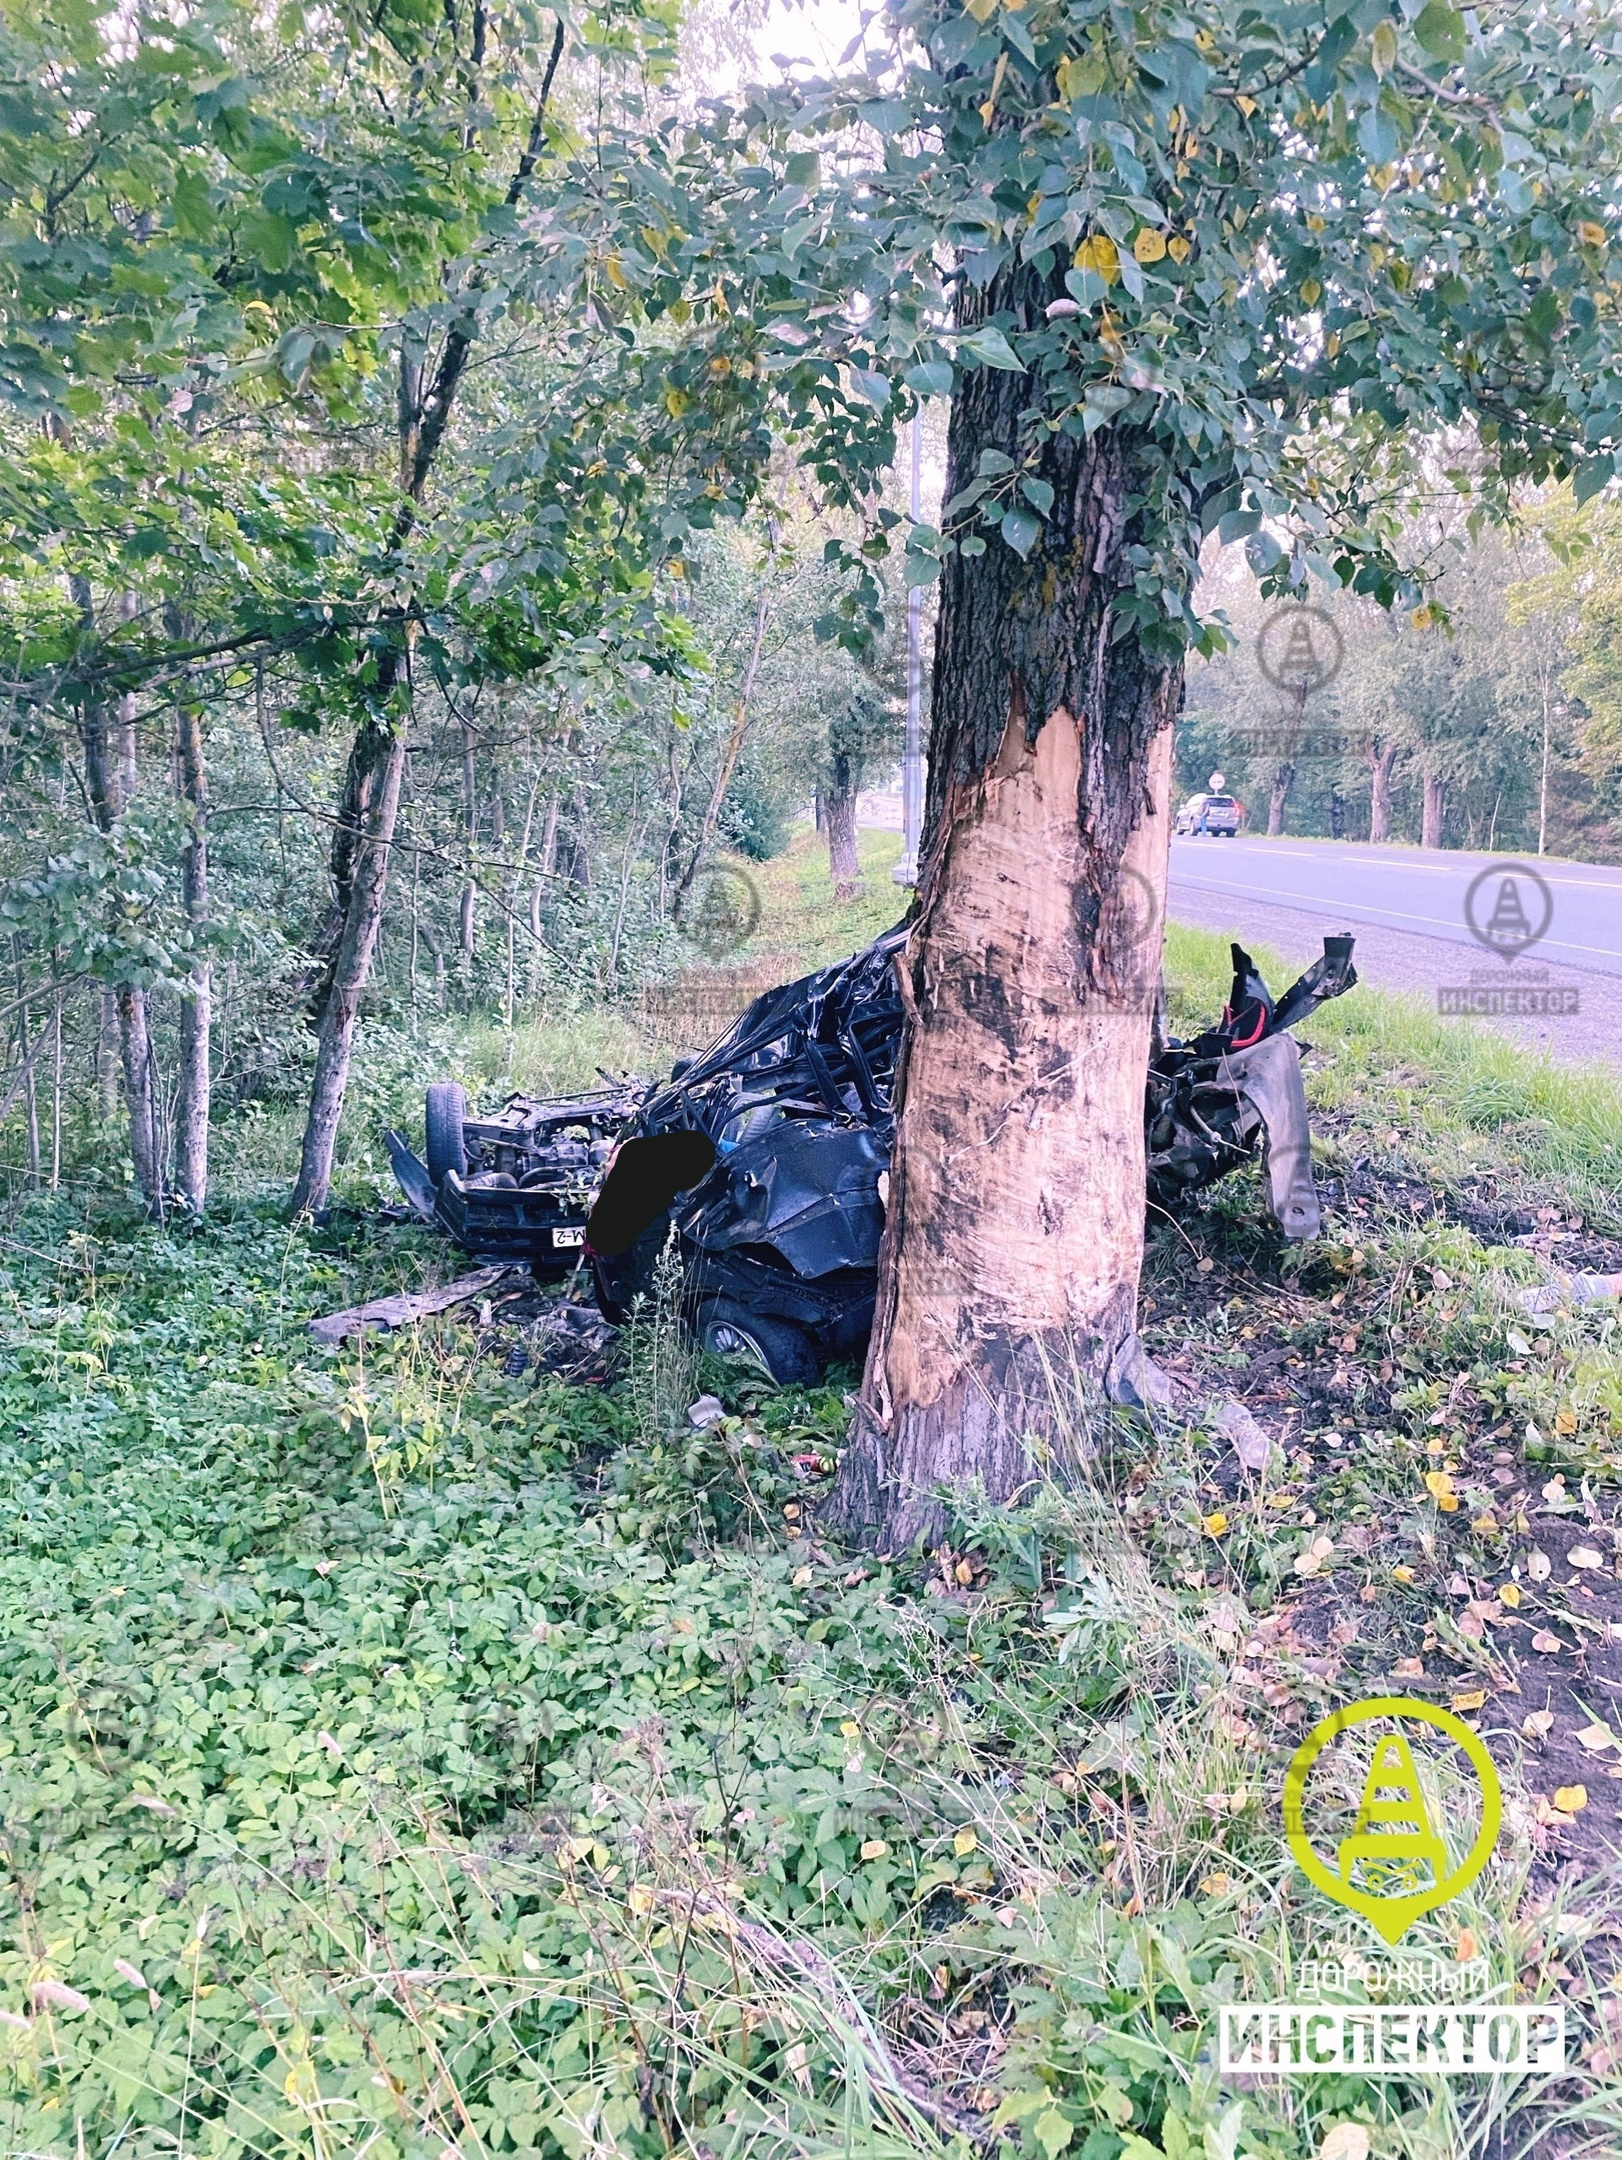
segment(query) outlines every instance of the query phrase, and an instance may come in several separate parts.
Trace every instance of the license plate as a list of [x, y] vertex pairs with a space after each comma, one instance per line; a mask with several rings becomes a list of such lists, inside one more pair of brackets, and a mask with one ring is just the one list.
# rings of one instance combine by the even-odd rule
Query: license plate
[[554, 1248], [580, 1248], [584, 1241], [584, 1227], [563, 1227], [553, 1229], [551, 1235]]

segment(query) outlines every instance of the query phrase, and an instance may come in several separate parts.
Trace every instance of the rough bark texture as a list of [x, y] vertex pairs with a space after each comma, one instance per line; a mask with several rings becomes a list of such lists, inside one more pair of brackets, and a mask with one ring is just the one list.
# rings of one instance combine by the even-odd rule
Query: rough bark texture
[[1391, 779], [1398, 751], [1397, 743], [1377, 741], [1371, 745], [1369, 754], [1371, 779], [1371, 820], [1370, 839], [1374, 844], [1389, 841], [1391, 817]]
[[334, 1147], [345, 1093], [355, 1023], [381, 925], [389, 862], [405, 759], [404, 734], [386, 730], [387, 750], [371, 768], [364, 826], [354, 858], [353, 880], [319, 1036], [315, 1074], [293, 1205], [295, 1214], [322, 1206], [329, 1190]]
[[709, 848], [737, 762], [745, 744], [753, 718], [752, 699], [770, 613], [770, 585], [764, 581], [758, 598], [752, 638], [741, 681], [732, 723], [714, 778], [694, 848], [675, 889], [674, 900], [678, 907], [692, 887]]
[[1267, 832], [1269, 836], [1279, 836], [1284, 832], [1286, 812], [1295, 774], [1295, 765], [1287, 761], [1278, 766], [1270, 792]]
[[836, 900], [845, 901], [854, 897], [862, 886], [857, 845], [856, 811], [860, 775], [854, 758], [838, 753], [831, 761], [829, 781], [817, 794], [829, 848], [830, 868]]
[[1425, 773], [1423, 791], [1421, 846], [1430, 849], [1440, 849], [1443, 844], [1443, 834], [1449, 782], [1435, 774]]
[[[1105, 428], [1087, 444], [1061, 434], [1044, 445], [1037, 471], [1056, 491], [1049, 527], [1026, 563], [993, 535], [983, 555], [948, 559], [937, 634], [927, 836], [916, 919], [900, 967], [908, 1009], [879, 1301], [854, 1432], [830, 1514], [839, 1527], [895, 1545], [939, 1528], [931, 1487], [978, 1476], [992, 1501], [1006, 1501], [1029, 1482], [1042, 1451], [1064, 1452], [1106, 1387], [1138, 1362], [1135, 1310], [1144, 1221], [1143, 1093], [1164, 911], [1173, 720], [1181, 694], [1181, 666], [1148, 664], [1132, 635], [1112, 640], [1111, 600], [1130, 583], [1137, 474], [1132, 437]], [[1019, 456], [1018, 420], [1032, 387], [1007, 371], [969, 376], [953, 405], [947, 495], [961, 488], [987, 446]], [[991, 288], [986, 307], [1042, 304], [1042, 288], [1027, 272]]]
[[[176, 1187], [194, 1210], [201, 1211], [206, 1201], [211, 1103], [211, 968], [205, 951], [198, 951], [180, 1011], [180, 1070], [175, 1120], [174, 1169]], [[199, 941], [207, 929], [209, 912], [206, 774], [200, 712], [194, 705], [183, 706], [178, 723], [177, 747], [181, 797], [188, 828], [183, 857], [183, 896], [188, 922]]]

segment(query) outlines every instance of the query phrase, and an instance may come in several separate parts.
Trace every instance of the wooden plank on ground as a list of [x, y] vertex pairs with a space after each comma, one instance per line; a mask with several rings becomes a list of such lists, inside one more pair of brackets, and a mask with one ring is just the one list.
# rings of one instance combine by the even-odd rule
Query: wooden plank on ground
[[335, 1345], [369, 1328], [392, 1330], [452, 1308], [488, 1292], [515, 1271], [506, 1264], [488, 1266], [448, 1284], [416, 1292], [399, 1293], [310, 1321], [309, 1332], [324, 1344]]

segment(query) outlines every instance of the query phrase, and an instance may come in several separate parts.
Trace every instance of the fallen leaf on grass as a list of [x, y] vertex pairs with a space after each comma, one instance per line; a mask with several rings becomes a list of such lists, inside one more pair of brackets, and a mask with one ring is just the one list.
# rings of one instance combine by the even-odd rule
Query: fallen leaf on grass
[[1229, 1528], [1229, 1519], [1225, 1513], [1218, 1511], [1202, 1518], [1202, 1526], [1206, 1533], [1214, 1538], [1220, 1538]]
[[1552, 1571], [1552, 1563], [1548, 1555], [1539, 1550], [1534, 1550], [1529, 1554], [1527, 1562], [1527, 1572], [1534, 1581], [1545, 1581]]
[[1599, 1753], [1618, 1744], [1615, 1737], [1607, 1727], [1596, 1722], [1574, 1734], [1578, 1744], [1590, 1753]]
[[1563, 1812], [1574, 1815], [1586, 1807], [1588, 1799], [1586, 1788], [1580, 1784], [1558, 1787], [1552, 1796], [1552, 1804]]
[[978, 1843], [977, 1834], [974, 1828], [968, 1827], [956, 1833], [953, 1840], [953, 1848], [956, 1855], [963, 1857], [975, 1851]]
[[1486, 1689], [1476, 1689], [1453, 1695], [1450, 1700], [1450, 1708], [1455, 1713], [1480, 1709], [1484, 1706], [1486, 1699]]
[[1558, 1653], [1563, 1647], [1559, 1638], [1548, 1630], [1540, 1630], [1532, 1637], [1532, 1646], [1534, 1650], [1546, 1654]]
[[1422, 1659], [1418, 1657], [1408, 1657], [1397, 1661], [1393, 1668], [1394, 1676], [1406, 1678], [1420, 1678], [1424, 1676], [1424, 1667]]
[[1362, 2124], [1343, 2122], [1334, 2126], [1326, 2135], [1318, 2149], [1317, 2160], [1369, 2160], [1371, 2149], [1370, 2132]]
[[1523, 1736], [1540, 1740], [1549, 1733], [1554, 1723], [1554, 1714], [1549, 1708], [1529, 1713], [1521, 1728]]
[[1594, 1548], [1589, 1546], [1579, 1546], [1570, 1550], [1567, 1555], [1568, 1563], [1574, 1568], [1581, 1570], [1592, 1570], [1602, 1568], [1604, 1564], [1603, 1556]]
[[1443, 1512], [1455, 1512], [1461, 1504], [1454, 1490], [1451, 1475], [1442, 1469], [1425, 1473], [1424, 1485]]
[[1334, 1541], [1326, 1536], [1319, 1536], [1313, 1540], [1310, 1546], [1298, 1554], [1294, 1562], [1294, 1571], [1302, 1577], [1318, 1573], [1334, 1554]]
[[1460, 1963], [1469, 1963], [1476, 1959], [1480, 1953], [1479, 1941], [1473, 1929], [1466, 1926], [1460, 1928], [1455, 1943], [1455, 1960]]
[[1519, 1606], [1522, 1594], [1517, 1584], [1511, 1582], [1502, 1586], [1497, 1593], [1500, 1603], [1512, 1609]]
[[1196, 1264], [1196, 1273], [1207, 1274], [1214, 1270], [1215, 1263], [1210, 1257], [1203, 1257]]
[[1202, 1879], [1199, 1886], [1202, 1893], [1211, 1896], [1223, 1896], [1233, 1887], [1230, 1875], [1219, 1871]]
[[1416, 1579], [1413, 1568], [1404, 1565], [1397, 1565], [1392, 1568], [1391, 1573], [1393, 1580], [1406, 1586], [1411, 1586]]
[[877, 1860], [886, 1857], [890, 1851], [886, 1840], [874, 1838], [864, 1841], [860, 1848], [860, 1857], [865, 1861]]
[[1568, 1436], [1578, 1431], [1578, 1419], [1569, 1409], [1562, 1409], [1556, 1416], [1554, 1428], [1557, 1434]]

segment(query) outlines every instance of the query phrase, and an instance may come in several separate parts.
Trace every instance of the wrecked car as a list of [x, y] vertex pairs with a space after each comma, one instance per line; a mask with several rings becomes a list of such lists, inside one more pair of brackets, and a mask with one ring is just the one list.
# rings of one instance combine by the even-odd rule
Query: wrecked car
[[384, 1133], [396, 1178], [414, 1211], [475, 1257], [530, 1265], [538, 1277], [566, 1274], [581, 1261], [587, 1219], [615, 1143], [646, 1091], [646, 1083], [620, 1082], [572, 1097], [540, 1099], [515, 1094], [489, 1117], [469, 1117], [465, 1090], [451, 1082], [428, 1087], [425, 1102], [425, 1161], [417, 1157], [401, 1133]]
[[[659, 1254], [673, 1235], [681, 1263], [685, 1318], [708, 1350], [757, 1367], [780, 1383], [814, 1381], [833, 1360], [860, 1355], [872, 1323], [883, 1216], [882, 1187], [893, 1140], [892, 1089], [903, 1014], [893, 963], [906, 934], [899, 926], [852, 959], [765, 993], [701, 1056], [679, 1060], [667, 1082], [554, 1105], [516, 1097], [494, 1121], [463, 1124], [470, 1175], [448, 1162], [425, 1211], [473, 1251], [531, 1257], [524, 1192], [568, 1192], [567, 1243], [534, 1247], [539, 1270], [581, 1251], [590, 1262], [599, 1309], [618, 1324], [651, 1289]], [[1326, 936], [1324, 953], [1276, 1003], [1244, 949], [1233, 946], [1234, 984], [1221, 1022], [1188, 1042], [1156, 1036], [1146, 1087], [1147, 1201], [1164, 1211], [1259, 1156], [1270, 1209], [1287, 1239], [1307, 1240], [1320, 1229], [1299, 1048], [1288, 1030], [1356, 982], [1350, 935]], [[588, 1220], [579, 1199], [590, 1184], [578, 1152], [569, 1158], [570, 1180], [540, 1177], [565, 1145], [609, 1167]], [[504, 1183], [497, 1138], [521, 1126], [530, 1169]], [[453, 1104], [443, 1103], [429, 1161], [449, 1155]], [[547, 1240], [565, 1223], [561, 1215], [543, 1225]]]

